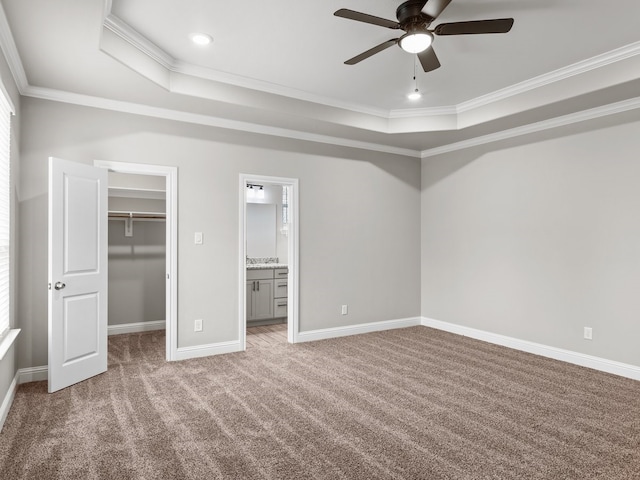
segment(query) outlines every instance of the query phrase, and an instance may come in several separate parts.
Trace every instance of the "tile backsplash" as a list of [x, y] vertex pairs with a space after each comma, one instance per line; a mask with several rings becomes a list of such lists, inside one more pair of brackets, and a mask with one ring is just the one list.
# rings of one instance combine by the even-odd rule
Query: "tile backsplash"
[[277, 257], [246, 257], [246, 264], [260, 264], [279, 263], [279, 258]]

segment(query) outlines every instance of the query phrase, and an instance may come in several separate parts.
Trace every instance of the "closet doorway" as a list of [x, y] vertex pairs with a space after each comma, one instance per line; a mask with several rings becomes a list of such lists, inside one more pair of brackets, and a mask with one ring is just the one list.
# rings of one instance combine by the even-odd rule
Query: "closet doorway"
[[166, 222], [165, 177], [145, 175], [108, 172], [108, 331], [109, 335], [157, 330], [164, 330], [166, 315], [165, 308]]
[[239, 335], [242, 351], [253, 345], [285, 342], [296, 343], [299, 330], [298, 323], [298, 179], [240, 174], [240, 234]]
[[108, 311], [108, 334], [128, 333], [166, 329], [166, 360], [175, 360], [177, 351], [176, 254], [177, 237], [176, 220], [176, 204], [177, 168], [150, 165], [95, 161], [96, 166], [108, 169], [109, 212], [108, 231], [109, 290]]

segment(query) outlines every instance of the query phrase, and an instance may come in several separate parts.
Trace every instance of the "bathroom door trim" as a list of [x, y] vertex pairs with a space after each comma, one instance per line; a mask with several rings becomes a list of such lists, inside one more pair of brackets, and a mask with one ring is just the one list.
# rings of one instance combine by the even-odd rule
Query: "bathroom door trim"
[[139, 174], [165, 177], [166, 201], [166, 315], [166, 361], [177, 360], [178, 340], [177, 329], [178, 325], [177, 294], [177, 255], [177, 243], [178, 207], [177, 203], [178, 193], [177, 167], [121, 162], [94, 160], [94, 166], [108, 169], [112, 172], [130, 174]]
[[239, 189], [239, 257], [238, 262], [239, 276], [238, 294], [239, 299], [238, 312], [238, 326], [241, 352], [246, 350], [246, 220], [246, 184], [273, 184], [291, 187], [289, 202], [289, 217], [290, 221], [288, 233], [288, 284], [287, 337], [289, 343], [299, 343], [299, 208], [299, 184], [297, 178], [291, 178], [255, 175], [249, 174], [240, 174]]

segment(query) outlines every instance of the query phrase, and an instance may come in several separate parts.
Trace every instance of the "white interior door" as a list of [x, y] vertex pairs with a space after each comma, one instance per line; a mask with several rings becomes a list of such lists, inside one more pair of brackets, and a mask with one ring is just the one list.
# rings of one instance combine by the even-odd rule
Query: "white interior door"
[[56, 391], [106, 371], [107, 367], [107, 287], [108, 283], [107, 266], [107, 170], [100, 168], [50, 157], [49, 162], [49, 248], [48, 385], [49, 392]]

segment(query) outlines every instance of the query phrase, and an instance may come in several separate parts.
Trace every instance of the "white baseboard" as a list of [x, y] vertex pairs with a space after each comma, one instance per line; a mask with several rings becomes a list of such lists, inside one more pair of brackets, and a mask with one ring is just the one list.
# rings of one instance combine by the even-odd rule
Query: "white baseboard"
[[366, 333], [421, 325], [421, 317], [412, 317], [408, 318], [375, 322], [346, 326], [321, 329], [303, 332], [298, 333], [296, 337], [297, 342], [305, 342], [340, 337]]
[[[240, 346], [240, 341], [236, 341], [224, 342], [191, 347], [186, 347], [178, 348], [175, 360], [184, 360], [188, 359], [241, 351]], [[17, 384], [21, 384], [30, 382], [48, 380], [48, 366], [35, 367], [19, 369], [16, 375], [17, 379]]]
[[46, 365], [44, 366], [33, 367], [20, 369], [18, 371], [18, 384], [20, 384], [37, 381], [41, 381], [48, 380], [48, 368]]
[[158, 330], [163, 330], [166, 328], [166, 324], [165, 320], [156, 320], [158, 321], [139, 322], [135, 323], [112, 325], [108, 325], [108, 335], [124, 334]]
[[640, 381], [640, 367], [602, 358], [519, 339], [476, 329], [423, 317], [421, 325], [472, 338], [530, 353], [605, 372]]
[[5, 421], [7, 417], [15, 396], [18, 386], [19, 372], [16, 373], [2, 402], [0, 405], [0, 431], [1, 433]]
[[235, 341], [224, 342], [188, 347], [181, 347], [177, 349], [175, 360], [186, 360], [192, 358], [196, 358], [227, 353], [230, 353], [242, 351], [239, 340], [233, 340]]

